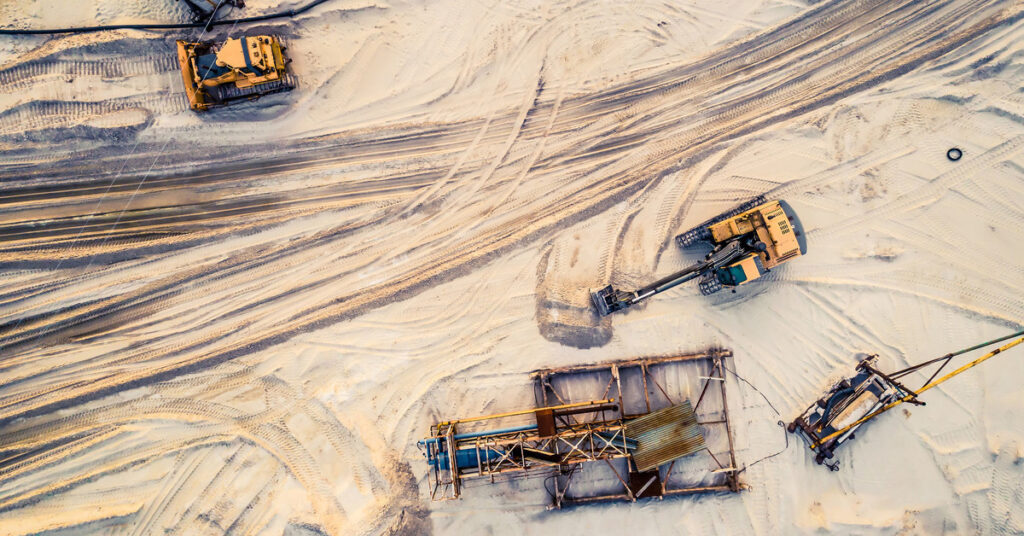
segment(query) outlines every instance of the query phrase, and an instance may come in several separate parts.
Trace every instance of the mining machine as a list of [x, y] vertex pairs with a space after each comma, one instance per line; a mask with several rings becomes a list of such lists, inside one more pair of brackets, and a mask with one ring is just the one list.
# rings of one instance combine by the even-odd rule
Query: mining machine
[[601, 316], [627, 308], [643, 300], [688, 281], [699, 278], [699, 288], [702, 294], [708, 295], [727, 287], [732, 288], [754, 281], [775, 267], [807, 253], [806, 237], [799, 219], [789, 204], [782, 200], [767, 201], [764, 196], [759, 196], [690, 230], [674, 237], [678, 246], [687, 249], [702, 245], [712, 247], [703, 260], [635, 291], [617, 290], [610, 285], [590, 293], [597, 310]]
[[284, 55], [285, 48], [278, 37], [264, 35], [229, 38], [223, 43], [177, 41], [177, 53], [186, 92], [192, 109], [198, 111], [246, 100], [255, 100], [261, 96], [291, 90], [297, 86], [294, 76], [287, 71], [289, 61]]
[[206, 23], [206, 30], [208, 30], [211, 23], [215, 20], [218, 13], [222, 7], [235, 8], [244, 8], [244, 0], [181, 0], [191, 12], [193, 23]]
[[[815, 454], [815, 462], [836, 471], [840, 468], [838, 462], [833, 460], [835, 449], [847, 441], [854, 439], [856, 433], [870, 420], [903, 403], [926, 405], [917, 398], [926, 391], [998, 354], [1024, 342], [1024, 330], [942, 356], [895, 372], [884, 373], [876, 365], [877, 355], [869, 356], [856, 366], [855, 375], [840, 381], [786, 427], [788, 432], [798, 434]], [[937, 379], [938, 374], [956, 356], [1009, 339], [1015, 337], [1019, 338], [984, 355]], [[938, 365], [923, 386], [915, 390], [906, 386], [904, 376]]]

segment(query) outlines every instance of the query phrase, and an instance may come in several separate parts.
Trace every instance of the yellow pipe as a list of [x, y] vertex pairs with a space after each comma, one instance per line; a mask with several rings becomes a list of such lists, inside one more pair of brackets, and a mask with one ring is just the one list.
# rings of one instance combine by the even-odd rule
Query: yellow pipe
[[842, 434], [854, 427], [932, 388], [998, 354], [1004, 351], [1024, 342], [1024, 336], [1007, 344], [972, 361], [923, 387], [918, 391], [910, 395], [905, 396], [897, 400], [886, 405], [878, 410], [833, 433], [812, 444], [811, 447], [813, 449]]
[[592, 405], [597, 405], [615, 402], [615, 399], [607, 399], [594, 401], [573, 403], [554, 406], [531, 409], [492, 415], [463, 419], [438, 423], [437, 426], [445, 426], [458, 423], [472, 422], [477, 421], [500, 418], [519, 415], [530, 414], [539, 411], [564, 409]]

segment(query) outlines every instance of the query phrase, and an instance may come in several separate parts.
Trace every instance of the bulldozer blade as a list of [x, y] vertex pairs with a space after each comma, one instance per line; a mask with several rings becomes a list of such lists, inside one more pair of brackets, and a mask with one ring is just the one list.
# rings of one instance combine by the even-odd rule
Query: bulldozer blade
[[198, 111], [207, 109], [209, 105], [206, 101], [204, 93], [198, 88], [194, 80], [194, 72], [186, 48], [187, 44], [185, 41], [177, 40], [177, 56], [185, 90], [191, 108]]

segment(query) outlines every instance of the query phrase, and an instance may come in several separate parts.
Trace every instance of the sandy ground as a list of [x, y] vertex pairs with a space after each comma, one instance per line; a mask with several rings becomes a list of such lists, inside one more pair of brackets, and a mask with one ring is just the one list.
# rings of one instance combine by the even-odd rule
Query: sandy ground
[[[1024, 534], [1024, 360], [1018, 348], [926, 394], [928, 404], [883, 416], [840, 453], [841, 472], [829, 473], [792, 436], [788, 450], [743, 472], [748, 489], [740, 494], [546, 511], [543, 491], [530, 482], [473, 487], [459, 502], [430, 503], [426, 485], [427, 467], [415, 445], [436, 419], [516, 409], [532, 403], [527, 375], [531, 369], [725, 346], [734, 350], [734, 365], [781, 413], [744, 384], [735, 387], [738, 459], [745, 465], [781, 449], [787, 440], [775, 421], [791, 419], [854, 366], [859, 353], [880, 353], [882, 367], [893, 369], [1018, 330], [1024, 317], [1024, 158], [1024, 4], [1014, 1], [787, 0], [383, 2], [334, 0], [300, 17], [245, 28], [286, 37], [300, 89], [201, 116], [188, 111], [171, 52], [174, 40], [200, 33], [121, 31], [60, 38], [0, 36], [0, 534], [567, 534], [627, 532], [657, 534]], [[702, 297], [693, 285], [681, 286], [628, 312], [599, 320], [589, 307], [589, 287], [642, 284], [693, 261], [670, 243], [673, 235], [763, 191], [792, 203], [808, 230], [809, 254], [736, 293]], [[0, 3], [0, 17], [11, 28], [183, 20], [186, 13], [173, 0], [58, 2]], [[299, 1], [249, 0], [245, 15], [295, 7]], [[944, 158], [952, 145], [964, 149], [959, 163]], [[221, 28], [202, 38], [221, 38], [239, 29]]]

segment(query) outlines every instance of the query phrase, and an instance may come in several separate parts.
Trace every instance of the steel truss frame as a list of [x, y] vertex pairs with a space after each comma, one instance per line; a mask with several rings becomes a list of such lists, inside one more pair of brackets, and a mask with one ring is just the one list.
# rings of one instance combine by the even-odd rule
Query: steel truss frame
[[[592, 495], [577, 495], [569, 494], [576, 468], [560, 471], [553, 476], [553, 489], [547, 489], [552, 500], [551, 507], [558, 509], [572, 505], [621, 500], [634, 501], [640, 498], [695, 494], [713, 492], [738, 492], [742, 486], [738, 476], [740, 470], [737, 466], [728, 406], [724, 360], [733, 354], [729, 349], [712, 349], [702, 353], [672, 356], [645, 357], [592, 365], [573, 366], [536, 371], [532, 374], [539, 405], [555, 401], [566, 403], [570, 400], [555, 387], [556, 379], [578, 375], [611, 373], [602, 396], [609, 396], [614, 387], [614, 395], [619, 407], [619, 417], [624, 420], [635, 418], [657, 409], [652, 406], [652, 391], [659, 394], [670, 405], [677, 403], [652, 374], [652, 369], [660, 366], [686, 363], [708, 363], [710, 370], [703, 378], [699, 397], [693, 408], [697, 413], [709, 393], [717, 391], [722, 401], [723, 418], [711, 421], [698, 421], [701, 426], [723, 426], [728, 443], [729, 466], [725, 466], [709, 449], [705, 449], [716, 466], [709, 471], [724, 475], [721, 483], [709, 486], [671, 486], [670, 481], [675, 461], [659, 468], [651, 474], [635, 472], [636, 468], [631, 459], [627, 459], [628, 480], [608, 461], [609, 467], [621, 485], [619, 493]], [[636, 401], [630, 399], [638, 393], [623, 392], [623, 377], [630, 373], [639, 375], [642, 384], [644, 413], [629, 414], [624, 410]]]
[[[433, 459], [431, 500], [452, 500], [461, 495], [465, 480], [487, 478], [493, 483], [500, 476], [517, 477], [540, 476], [554, 482], [554, 489], [546, 488], [552, 500], [550, 508], [560, 508], [571, 505], [616, 500], [635, 501], [640, 498], [719, 492], [737, 492], [741, 489], [726, 395], [725, 360], [733, 355], [729, 349], [711, 349], [702, 353], [683, 355], [647, 357], [596, 364], [538, 370], [531, 373], [538, 408], [498, 415], [438, 423], [431, 427], [431, 438], [425, 441], [428, 459]], [[651, 372], [653, 368], [682, 363], [706, 363], [709, 370], [702, 383], [699, 397], [693, 408], [696, 413], [708, 394], [717, 390], [722, 401], [722, 418], [698, 423], [706, 427], [723, 426], [728, 443], [728, 466], [722, 463], [709, 448], [705, 449], [714, 463], [709, 472], [723, 475], [720, 483], [708, 486], [672, 486], [669, 482], [675, 462], [646, 473], [637, 473], [631, 459], [624, 433], [624, 422], [659, 409], [652, 405], [652, 388], [669, 406], [676, 402]], [[622, 485], [621, 492], [601, 495], [570, 495], [573, 477], [583, 463], [604, 461]], [[552, 435], [542, 435], [542, 427], [522, 427], [482, 434], [461, 433], [463, 424], [520, 415], [539, 414], [545, 411], [552, 412], [558, 428]], [[610, 374], [610, 378], [599, 401], [574, 402], [553, 384], [575, 377]], [[642, 385], [643, 413], [627, 414], [625, 408], [640, 405], [640, 394], [623, 387], [623, 375], [638, 374]], [[470, 452], [476, 466], [459, 468], [458, 451]], [[618, 459], [625, 459], [628, 475], [621, 474], [611, 462]]]

